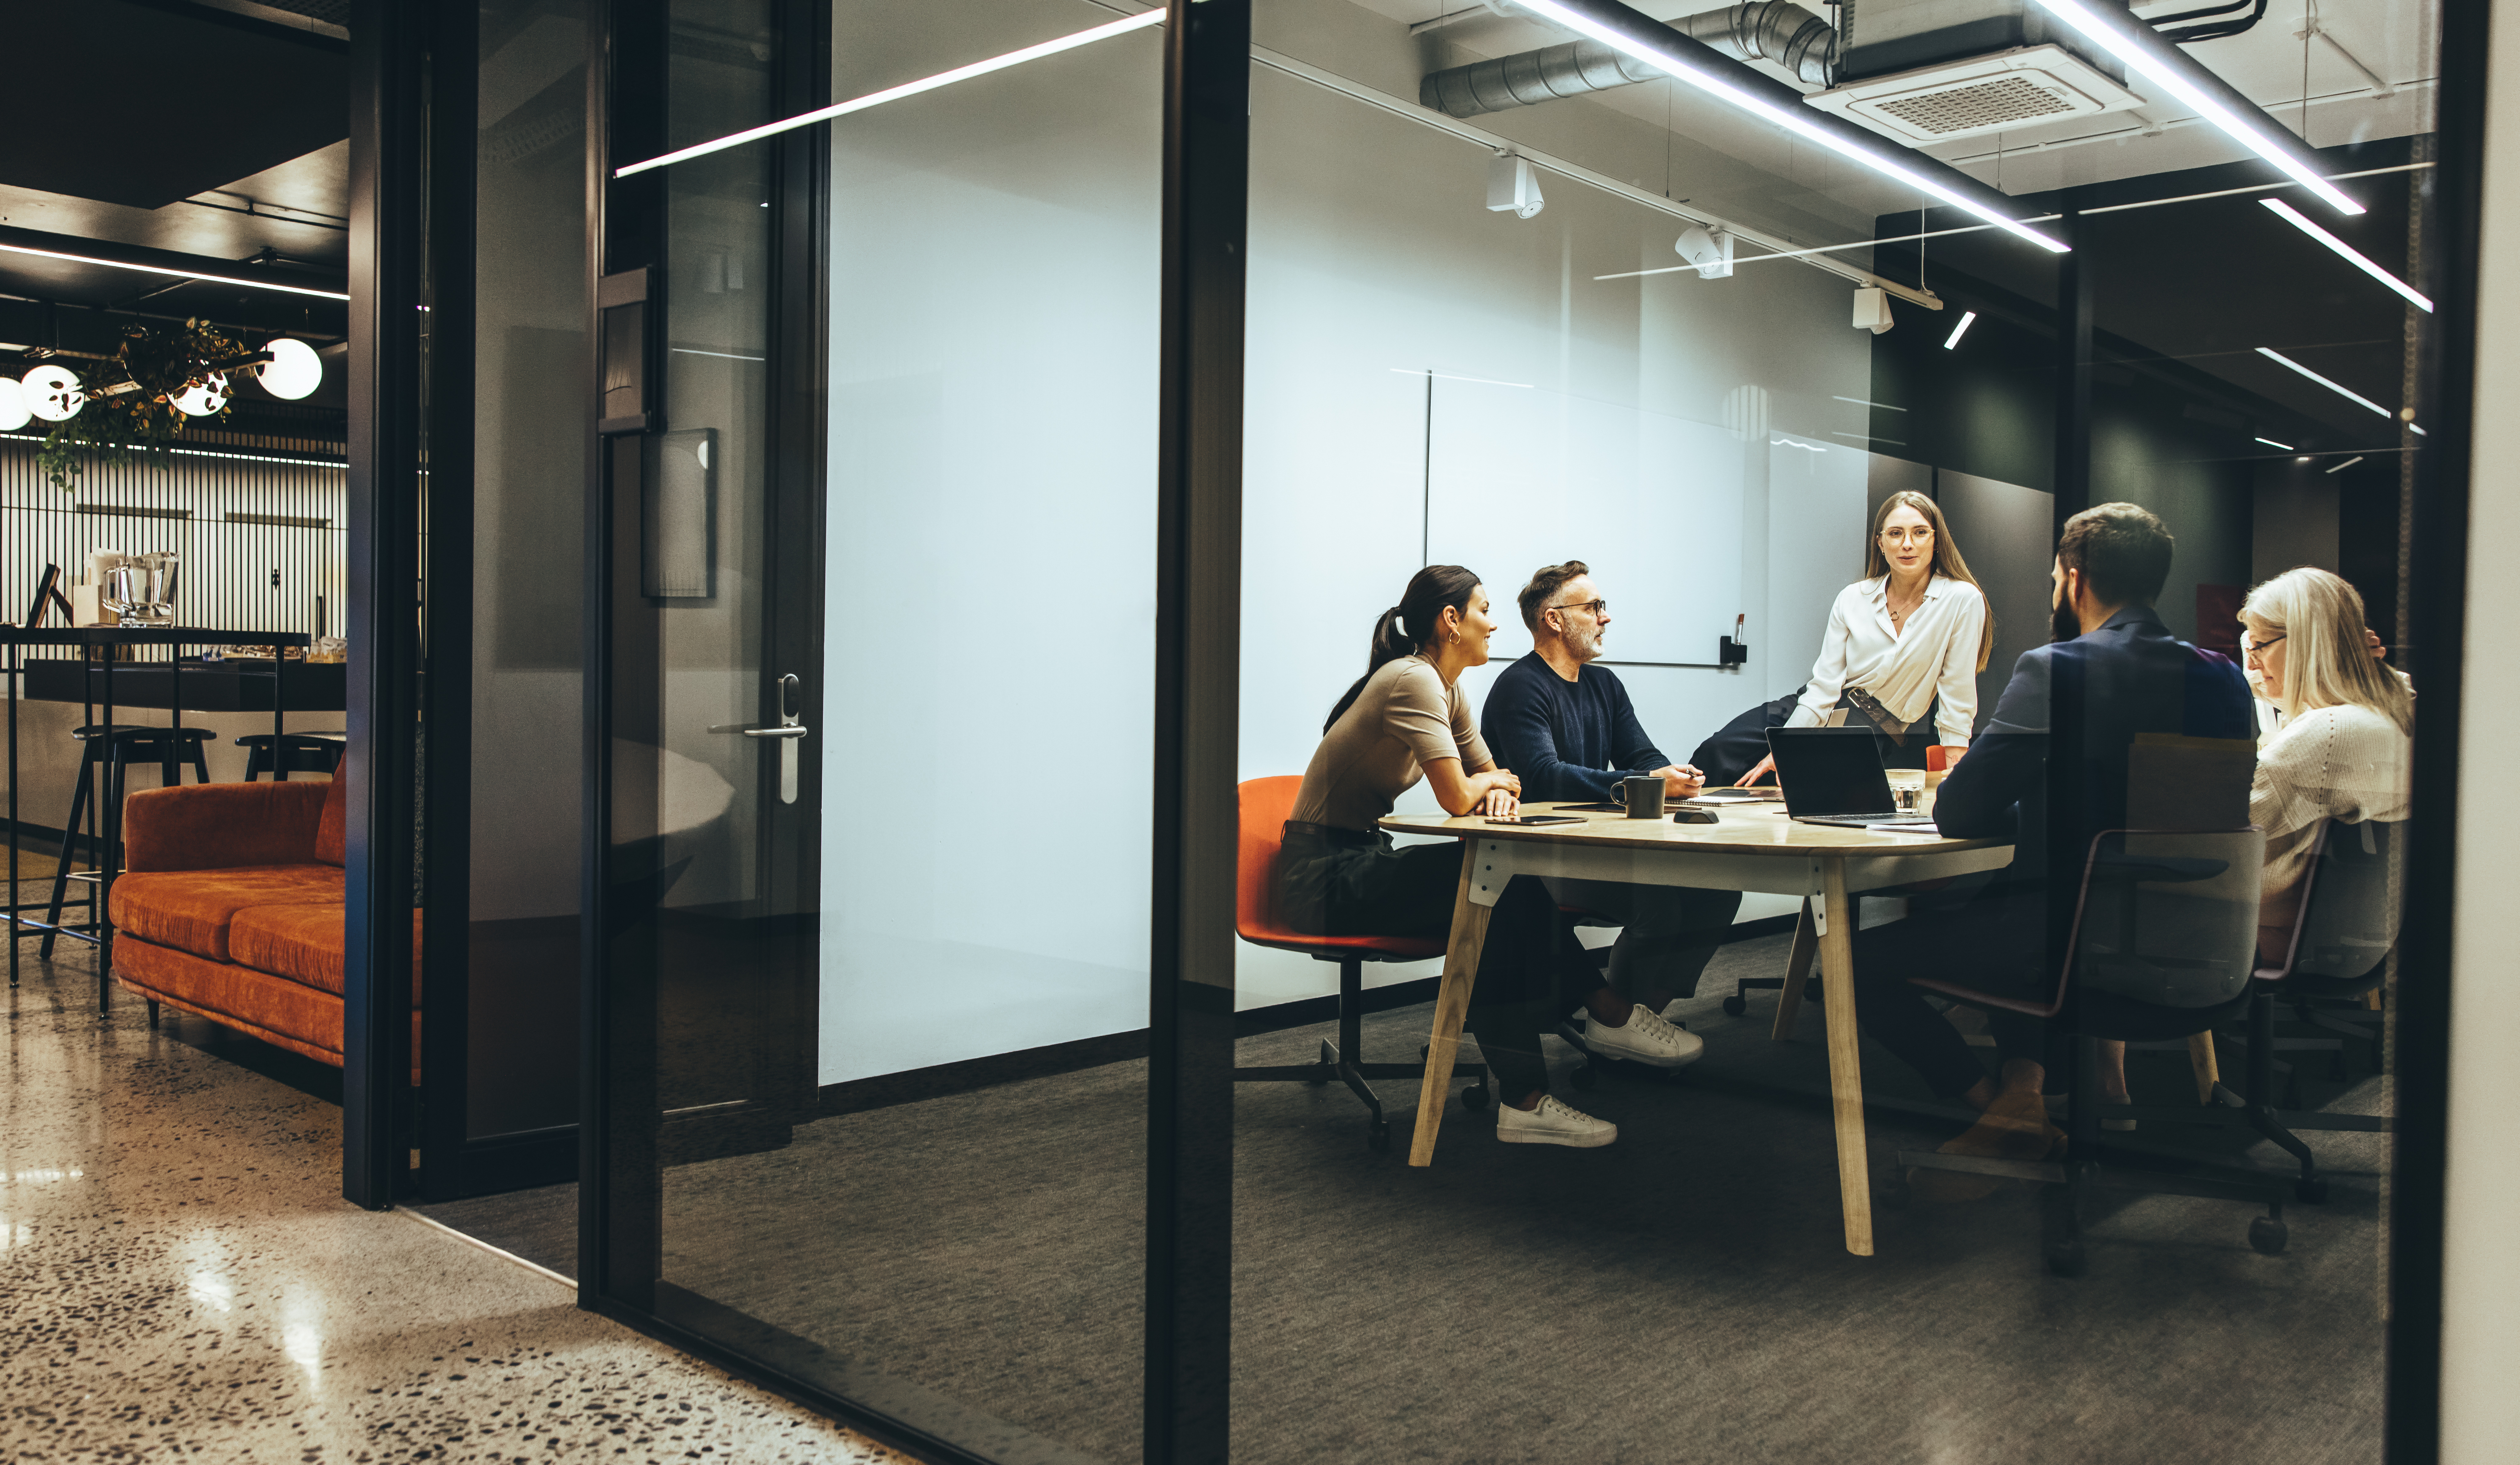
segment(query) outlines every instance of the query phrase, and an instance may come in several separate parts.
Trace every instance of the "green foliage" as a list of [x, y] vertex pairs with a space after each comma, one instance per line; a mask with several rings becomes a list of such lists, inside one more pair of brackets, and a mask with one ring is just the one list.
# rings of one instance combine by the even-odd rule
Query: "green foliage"
[[[56, 487], [70, 494], [88, 456], [105, 462], [125, 461], [135, 452], [145, 451], [161, 459], [192, 419], [175, 407], [172, 399], [216, 374], [213, 368], [248, 354], [238, 341], [203, 321], [188, 320], [181, 328], [136, 325], [127, 330], [113, 354], [80, 372], [84, 404], [78, 413], [52, 427], [39, 452], [39, 466]], [[225, 401], [210, 419], [226, 414]]]

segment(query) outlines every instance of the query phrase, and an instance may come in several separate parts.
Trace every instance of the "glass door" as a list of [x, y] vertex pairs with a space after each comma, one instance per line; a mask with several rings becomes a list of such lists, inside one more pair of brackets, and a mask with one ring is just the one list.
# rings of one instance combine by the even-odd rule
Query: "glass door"
[[[1148, 24], [992, 70], [966, 70], [1113, 21], [1084, 0], [954, 0], [954, 4], [673, 0], [611, 7], [598, 327], [603, 534], [593, 562], [596, 697], [592, 1067], [580, 1280], [588, 1303], [683, 1341], [698, 1339], [901, 1440], [1001, 1459], [1133, 1460], [1141, 1449], [1148, 926], [1161, 31]], [[836, 120], [742, 137], [838, 98], [885, 98]]]

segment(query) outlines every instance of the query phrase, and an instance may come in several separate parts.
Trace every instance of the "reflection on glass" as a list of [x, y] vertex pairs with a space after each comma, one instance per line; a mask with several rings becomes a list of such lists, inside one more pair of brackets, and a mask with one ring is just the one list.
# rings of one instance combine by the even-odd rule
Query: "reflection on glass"
[[[1255, 16], [1245, 443], [1241, 744], [1247, 853], [1253, 809], [1291, 813], [1239, 955], [1240, 1061], [1328, 1083], [1246, 1083], [1238, 1093], [1234, 1444], [1238, 1461], [1561, 1455], [1998, 1458], [2026, 1438], [2089, 1442], [2094, 1409], [2142, 1408], [2311, 1451], [2378, 1454], [2377, 1404], [2307, 1420], [2257, 1394], [2242, 1355], [2294, 1347], [2317, 1316], [2318, 1368], [2378, 1398], [2388, 1042], [2410, 726], [2418, 702], [2386, 659], [2405, 626], [2404, 506], [2422, 438], [2413, 366], [2428, 316], [2390, 283], [2418, 280], [2431, 123], [2424, 88], [2369, 91], [2310, 36], [2192, 35], [2182, 54], [2231, 78], [2308, 56], [2311, 98], [2281, 118], [2362, 213], [2342, 218], [2240, 148], [2087, 48], [2061, 53], [2125, 100], [2054, 116], [1955, 116], [1922, 142], [2074, 245], [2062, 259], [1938, 199], [1840, 164], [1686, 87], [1587, 55], [1538, 9], [1269, 0]], [[1441, 1049], [1433, 953], [1459, 926], [1450, 850], [1376, 825], [1572, 802], [1619, 825], [1661, 766], [1716, 824], [1652, 823], [1611, 852], [1516, 863], [1518, 846], [1580, 849], [1568, 830], [1479, 832], [1495, 902], [1428, 1166], [1406, 1169], [1418, 1050]], [[1776, 19], [1711, 7], [1672, 23], [1805, 93], [1969, 61], [1919, 10], [1890, 30], [1762, 51]], [[1705, 798], [1695, 783], [1768, 778], [1776, 727], [1843, 731], [1865, 777], [1825, 810], [1826, 770], [1784, 767], [1787, 809]], [[1750, 849], [1829, 837], [1911, 851], [1904, 874], [1845, 857], [1847, 897], [1833, 919], [1825, 851], [1798, 889]], [[2421, 77], [2434, 13], [2409, 4], [2338, 40], [2378, 75]], [[1776, 1386], [1778, 1349], [1855, 1357], [1844, 1413]], [[1692, 880], [1740, 896], [1712, 934], [1627, 901]], [[1356, 1016], [1331, 1021], [1333, 937], [1369, 954]], [[1685, 1060], [1657, 1062], [1627, 1005], [1684, 1028]], [[1892, 813], [1911, 784], [1937, 823], [1854, 830]], [[1660, 845], [1721, 837], [1746, 846], [1722, 866]], [[1388, 1066], [1362, 1104], [1332, 1061]], [[1574, 1119], [1516, 1117], [1534, 1085]], [[2322, 240], [2266, 200], [2299, 202]]]

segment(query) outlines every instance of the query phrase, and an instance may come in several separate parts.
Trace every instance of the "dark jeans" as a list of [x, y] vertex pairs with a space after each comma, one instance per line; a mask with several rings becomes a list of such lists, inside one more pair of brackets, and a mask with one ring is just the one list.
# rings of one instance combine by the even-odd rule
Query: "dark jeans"
[[[1395, 847], [1387, 836], [1291, 821], [1286, 824], [1278, 877], [1281, 914], [1295, 930], [1322, 935], [1374, 935], [1443, 939], [1449, 934], [1463, 857], [1458, 842]], [[1499, 1099], [1511, 1103], [1549, 1086], [1539, 1036], [1553, 1027], [1559, 975], [1566, 975], [1571, 993], [1589, 993], [1601, 982], [1540, 879], [1519, 875], [1509, 882], [1493, 909], [1465, 1022], [1497, 1079]]]
[[1673, 998], [1693, 998], [1703, 971], [1729, 933], [1740, 904], [1740, 892], [1576, 879], [1552, 878], [1545, 882], [1557, 903], [1600, 915], [1622, 928], [1611, 950], [1607, 972], [1610, 985], [1625, 997], [1659, 1008]]
[[[1958, 1097], [1987, 1075], [1961, 1035], [1907, 978], [1930, 976], [1995, 995], [2045, 1004], [2054, 997], [2056, 975], [2046, 968], [2046, 901], [2038, 889], [1992, 890], [1947, 907], [1919, 898], [1908, 918], [1854, 934], [1857, 1009], [1863, 1032], [1918, 1070], [1939, 1097]], [[2000, 1059], [2048, 1063], [2047, 1024], [2040, 1018], [1989, 1006], [1989, 1025]]]

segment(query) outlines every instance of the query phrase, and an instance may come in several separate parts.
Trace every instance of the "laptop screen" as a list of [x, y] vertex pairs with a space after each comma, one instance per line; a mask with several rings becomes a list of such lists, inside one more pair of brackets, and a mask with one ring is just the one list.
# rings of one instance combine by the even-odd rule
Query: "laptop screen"
[[1769, 728], [1767, 734], [1790, 818], [1888, 814], [1895, 807], [1873, 732], [1870, 728]]

